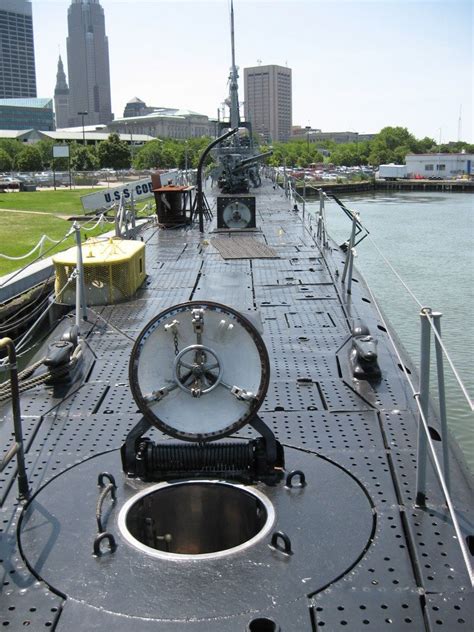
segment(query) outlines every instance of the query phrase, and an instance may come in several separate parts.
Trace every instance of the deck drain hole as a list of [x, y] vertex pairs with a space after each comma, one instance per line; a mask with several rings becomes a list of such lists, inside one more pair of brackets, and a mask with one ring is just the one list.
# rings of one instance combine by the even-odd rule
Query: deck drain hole
[[466, 543], [470, 552], [470, 554], [474, 556], [474, 535], [469, 535], [467, 536], [466, 537]]
[[267, 534], [274, 521], [274, 509], [267, 497], [251, 487], [213, 481], [186, 481], [177, 483], [161, 483], [137, 494], [124, 505], [119, 515], [119, 525], [123, 535], [135, 547], [154, 557], [178, 559], [188, 558], [197, 559], [223, 556], [250, 546]]
[[430, 436], [434, 441], [441, 441], [441, 437], [437, 430], [431, 426], [428, 426], [429, 430]]
[[248, 632], [279, 632], [280, 628], [272, 619], [266, 618], [257, 618], [259, 619], [254, 619], [249, 623], [248, 628]]

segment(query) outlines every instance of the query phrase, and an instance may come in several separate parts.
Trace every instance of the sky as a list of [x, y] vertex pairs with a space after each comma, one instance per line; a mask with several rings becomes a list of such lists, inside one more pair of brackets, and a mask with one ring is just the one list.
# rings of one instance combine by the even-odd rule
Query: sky
[[[327, 131], [355, 131], [374, 134], [387, 125], [407, 127], [418, 139], [426, 136], [445, 142], [461, 139], [473, 143], [473, 1], [467, 0], [234, 0], [236, 49], [236, 62], [240, 68], [239, 99], [244, 102], [243, 68], [263, 64], [278, 64], [292, 68], [293, 106], [293, 125], [310, 126]], [[230, 0], [100, 0], [104, 9], [109, 46], [113, 113], [121, 118], [126, 102], [137, 95], [149, 105], [188, 109], [214, 117], [228, 93], [227, 81], [231, 62], [230, 43]], [[66, 40], [68, 0], [32, 0], [38, 97], [50, 97], [54, 93], [58, 54], [60, 50], [67, 70]]]

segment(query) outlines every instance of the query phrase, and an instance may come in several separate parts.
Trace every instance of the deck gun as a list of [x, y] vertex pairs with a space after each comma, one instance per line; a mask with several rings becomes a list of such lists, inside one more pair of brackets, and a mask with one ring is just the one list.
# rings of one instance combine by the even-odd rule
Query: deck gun
[[223, 193], [248, 193], [250, 181], [255, 188], [261, 186], [261, 178], [259, 172], [259, 164], [263, 159], [272, 154], [272, 151], [257, 154], [246, 157], [240, 153], [225, 153], [220, 155], [221, 168], [218, 182], [219, 186]]

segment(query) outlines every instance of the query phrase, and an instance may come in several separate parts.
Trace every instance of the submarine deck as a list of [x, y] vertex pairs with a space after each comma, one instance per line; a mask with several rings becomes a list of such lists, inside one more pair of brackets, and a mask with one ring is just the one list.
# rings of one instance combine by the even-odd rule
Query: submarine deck
[[[464, 630], [472, 626], [474, 611], [471, 586], [441, 491], [429, 466], [427, 508], [415, 507], [417, 410], [386, 328], [362, 277], [354, 269], [351, 295], [347, 295], [341, 282], [345, 254], [331, 242], [327, 248], [317, 245], [315, 221], [302, 222], [281, 192], [266, 182], [257, 195], [257, 231], [251, 235], [260, 245], [213, 233], [214, 223], [208, 222], [204, 239], [195, 229], [161, 230], [155, 226], [145, 228], [147, 281], [131, 302], [89, 309], [89, 321], [84, 326], [86, 349], [82, 379], [63, 391], [39, 385], [21, 395], [28, 477], [34, 504], [43, 517], [29, 524], [17, 495], [14, 461], [0, 476], [2, 586], [0, 622], [7, 629], [56, 630], [193, 630], [197, 632], [338, 630]], [[151, 587], [136, 585], [138, 573], [132, 566], [114, 566], [114, 557], [92, 558], [97, 487], [90, 488], [90, 496], [81, 488], [58, 483], [71, 472], [86, 471], [97, 456], [120, 478], [121, 469], [119, 449], [131, 428], [142, 418], [128, 386], [128, 362], [133, 344], [145, 324], [163, 309], [190, 300], [212, 300], [237, 308], [245, 315], [258, 311], [271, 364], [270, 387], [259, 414], [296, 462], [334, 463], [348, 477], [334, 478], [334, 487], [322, 490], [340, 512], [331, 523], [332, 533], [319, 533], [310, 515], [290, 513], [284, 517], [288, 535], [303, 530], [308, 541], [290, 557], [275, 560], [262, 575], [262, 584], [250, 586], [258, 605], [248, 606], [248, 586], [239, 585], [237, 567], [229, 557], [228, 574], [233, 574], [234, 585], [218, 574], [209, 585], [215, 601], [208, 601], [205, 574], [192, 583], [193, 569], [187, 566], [171, 599], [180, 616], [162, 614], [167, 572], [151, 573]], [[49, 511], [49, 503], [65, 506], [77, 490], [76, 512], [88, 515], [90, 547], [85, 551], [75, 539], [69, 544], [73, 554], [63, 570], [79, 583], [88, 584], [95, 601], [48, 579], [54, 549], [64, 527]], [[377, 339], [382, 379], [376, 384], [354, 379], [349, 361], [353, 323], [363, 321]], [[350, 560], [339, 573], [337, 559], [323, 561], [334, 573], [316, 581], [310, 568], [295, 587], [291, 567], [300, 564], [318, 538], [333, 538]], [[472, 535], [472, 485], [454, 446], [452, 487], [457, 507], [465, 507], [461, 525]], [[99, 583], [95, 570], [85, 571], [92, 564], [106, 566], [111, 575], [124, 572], [131, 591], [118, 594], [116, 610], [102, 596], [108, 589]], [[12, 442], [10, 409], [4, 405], [0, 428], [2, 449]], [[355, 479], [368, 499], [370, 510], [363, 515], [360, 499], [343, 488]], [[319, 470], [303, 493], [318, 507], [318, 486], [325, 482]], [[369, 538], [361, 549], [354, 530], [369, 531]], [[224, 259], [220, 252], [229, 244], [235, 258]], [[154, 593], [156, 600], [144, 603], [142, 617], [137, 609], [137, 599], [151, 600]], [[266, 258], [261, 251], [271, 247], [278, 258]], [[237, 435], [250, 438], [254, 431], [244, 428]], [[47, 524], [47, 539], [36, 536]], [[402, 353], [407, 368], [415, 375], [415, 370]], [[281, 579], [281, 592], [270, 594]], [[114, 508], [108, 517], [113, 531]], [[167, 439], [154, 429], [154, 438]], [[73, 321], [67, 317], [57, 328]], [[429, 421], [439, 431], [435, 417]]]

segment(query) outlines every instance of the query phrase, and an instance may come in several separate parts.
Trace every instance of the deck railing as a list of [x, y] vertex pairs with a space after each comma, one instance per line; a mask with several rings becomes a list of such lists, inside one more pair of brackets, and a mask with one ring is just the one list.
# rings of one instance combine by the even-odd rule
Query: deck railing
[[[334, 196], [329, 196], [320, 189], [320, 207], [317, 216], [318, 227], [316, 238], [323, 254], [327, 246], [327, 232], [325, 208], [325, 200], [334, 200], [351, 221], [351, 230], [349, 239], [347, 243], [344, 270], [340, 281], [342, 286], [348, 278], [346, 292], [350, 301], [353, 258], [355, 254], [355, 246], [367, 236], [378, 252], [387, 266], [415, 301], [420, 309], [421, 331], [421, 356], [418, 388], [413, 382], [406, 368], [397, 345], [391, 334], [382, 312], [372, 291], [368, 288], [372, 301], [385, 328], [416, 403], [418, 415], [417, 467], [416, 490], [416, 506], [426, 507], [426, 473], [428, 461], [430, 459], [450, 515], [466, 569], [472, 586], [474, 587], [474, 573], [469, 548], [460, 526], [450, 491], [449, 453], [444, 366], [444, 358], [447, 361], [470, 411], [474, 412], [474, 403], [459, 375], [441, 337], [441, 313], [424, 306], [384, 255], [360, 220], [359, 214], [349, 209]], [[432, 336], [435, 341], [435, 349], [437, 373], [437, 389], [436, 398], [438, 402], [442, 449], [442, 465], [439, 459], [432, 438], [428, 421], [430, 405], [430, 386], [431, 342]], [[363, 232], [364, 234], [357, 242], [355, 238]], [[294, 195], [289, 186], [289, 196]]]

